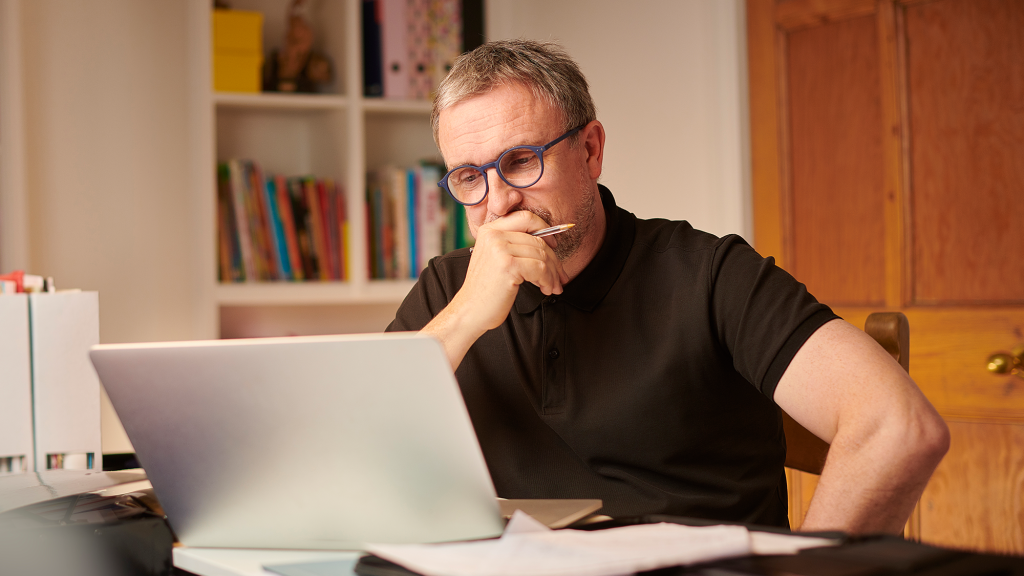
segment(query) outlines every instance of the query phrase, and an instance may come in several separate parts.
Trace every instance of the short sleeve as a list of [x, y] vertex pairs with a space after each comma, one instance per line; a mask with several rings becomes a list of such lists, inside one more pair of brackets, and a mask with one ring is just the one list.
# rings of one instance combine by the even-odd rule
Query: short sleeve
[[761, 256], [740, 237], [733, 235], [721, 238], [716, 245], [711, 264], [710, 285], [713, 319], [719, 341], [730, 353], [735, 369], [769, 398], [773, 398], [775, 388], [791, 361], [805, 341], [822, 325], [838, 317], [829, 307], [817, 301], [799, 281], [775, 264], [774, 258]]

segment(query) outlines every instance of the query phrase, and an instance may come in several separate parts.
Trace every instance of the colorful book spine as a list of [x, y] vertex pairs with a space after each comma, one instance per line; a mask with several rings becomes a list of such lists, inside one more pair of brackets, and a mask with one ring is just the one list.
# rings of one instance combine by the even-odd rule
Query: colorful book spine
[[442, 213], [441, 194], [447, 195], [436, 183], [441, 177], [441, 168], [436, 164], [424, 163], [418, 168], [419, 174], [417, 193], [419, 197], [417, 205], [418, 236], [419, 240], [417, 254], [418, 259], [417, 266], [418, 270], [423, 270], [431, 258], [442, 255]]
[[297, 280], [303, 280], [304, 278], [296, 233], [296, 228], [286, 181], [282, 175], [274, 176], [274, 185], [277, 197], [277, 204], [281, 218], [284, 236], [284, 242], [287, 250], [290, 270], [290, 279]]
[[424, 162], [417, 166], [406, 168], [383, 167], [367, 174], [366, 209], [369, 273], [371, 278], [417, 278], [430, 259], [448, 251], [471, 245], [473, 241], [465, 221], [465, 211], [437, 186], [443, 168], [434, 162]]
[[342, 279], [346, 280], [351, 279], [351, 259], [349, 258], [350, 242], [350, 231], [348, 217], [347, 197], [343, 188], [338, 184], [336, 184], [336, 199], [338, 207], [339, 230], [340, 228], [339, 241], [342, 275]]
[[349, 248], [346, 205], [343, 188], [332, 179], [317, 179], [313, 177], [289, 178], [279, 175], [265, 174], [258, 164], [245, 160], [231, 160], [218, 165], [217, 223], [218, 278], [223, 282], [290, 280], [342, 280], [348, 278], [346, 252]]
[[218, 215], [219, 269], [221, 282], [236, 282], [245, 280], [245, 274], [240, 247], [239, 234], [233, 207], [232, 192], [232, 186], [230, 170], [226, 163], [219, 163], [218, 168]]
[[228, 164], [234, 216], [236, 221], [236, 227], [244, 273], [243, 277], [247, 280], [257, 280], [251, 237], [249, 230], [248, 203], [246, 199], [247, 193], [245, 189], [245, 173], [243, 161], [231, 160]]
[[249, 210], [249, 229], [252, 236], [252, 243], [254, 250], [254, 262], [256, 266], [256, 279], [261, 280], [273, 280], [273, 263], [268, 232], [268, 219], [262, 191], [261, 173], [255, 163], [246, 161], [245, 166], [245, 188]]
[[410, 278], [417, 278], [419, 269], [417, 265], [419, 244], [417, 214], [417, 192], [418, 186], [417, 173], [414, 168], [404, 170], [404, 175], [406, 179], [406, 195], [409, 247], [409, 260], [406, 267]]
[[309, 216], [312, 246], [317, 264], [317, 275], [320, 280], [330, 280], [328, 256], [324, 242], [325, 235], [323, 229], [323, 217], [315, 180], [311, 178], [304, 178], [303, 183], [303, 188], [309, 208]]
[[410, 268], [411, 238], [409, 232], [413, 224], [409, 221], [408, 192], [408, 184], [405, 170], [399, 168], [391, 167], [388, 171], [391, 184], [391, 197], [393, 208], [393, 225], [394, 259], [391, 278], [408, 278]]
[[261, 187], [267, 209], [267, 226], [271, 242], [275, 274], [276, 279], [287, 280], [292, 278], [290, 263], [285, 243], [283, 225], [278, 204], [277, 203], [276, 184], [273, 177], [260, 177]]
[[322, 219], [321, 229], [324, 235], [323, 242], [325, 253], [326, 266], [329, 278], [335, 280], [340, 279], [340, 273], [337, 241], [336, 220], [335, 213], [336, 205], [332, 198], [333, 194], [333, 181], [322, 180], [316, 182], [316, 186]]

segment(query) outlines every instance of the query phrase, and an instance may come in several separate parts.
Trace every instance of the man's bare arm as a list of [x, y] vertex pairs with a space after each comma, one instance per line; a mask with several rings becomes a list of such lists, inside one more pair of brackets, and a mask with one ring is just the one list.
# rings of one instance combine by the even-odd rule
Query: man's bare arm
[[842, 320], [833, 320], [816, 331], [797, 353], [778, 385], [774, 397], [775, 401], [798, 422], [831, 445], [825, 466], [801, 529], [806, 530], [837, 529], [851, 533], [900, 532], [921, 495], [932, 473], [948, 449], [949, 433], [945, 423], [903, 369], [868, 335]]
[[480, 227], [464, 284], [452, 300], [421, 332], [437, 338], [444, 346], [453, 370], [457, 368], [473, 343], [488, 330], [498, 327], [506, 318], [515, 300], [520, 284], [530, 282], [538, 286], [544, 294], [560, 294], [564, 283], [569, 280], [549, 243], [554, 241], [533, 237], [525, 232], [546, 228], [548, 224], [531, 212], [520, 210]]

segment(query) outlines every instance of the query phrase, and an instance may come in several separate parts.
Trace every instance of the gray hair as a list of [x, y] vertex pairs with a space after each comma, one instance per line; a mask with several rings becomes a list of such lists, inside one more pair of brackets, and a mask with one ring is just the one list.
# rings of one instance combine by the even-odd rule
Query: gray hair
[[[486, 93], [500, 86], [521, 85], [531, 90], [536, 98], [547, 101], [562, 112], [564, 132], [596, 119], [596, 110], [589, 91], [589, 86], [579, 67], [561, 47], [555, 43], [518, 39], [488, 42], [456, 59], [450, 72], [440, 84], [433, 102], [431, 121], [434, 140], [438, 144], [439, 115], [442, 111], [472, 97]], [[575, 134], [570, 141], [577, 140]]]

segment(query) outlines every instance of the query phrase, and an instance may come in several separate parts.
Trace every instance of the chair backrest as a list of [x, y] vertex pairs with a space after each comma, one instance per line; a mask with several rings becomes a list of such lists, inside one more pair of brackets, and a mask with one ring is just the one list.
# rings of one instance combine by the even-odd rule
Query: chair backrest
[[[829, 445], [799, 424], [783, 411], [783, 423], [787, 446], [786, 467], [814, 474], [820, 474], [824, 466], [828, 451]], [[870, 315], [865, 322], [865, 331], [881, 345], [909, 373], [909, 322], [902, 312], [878, 312]]]

